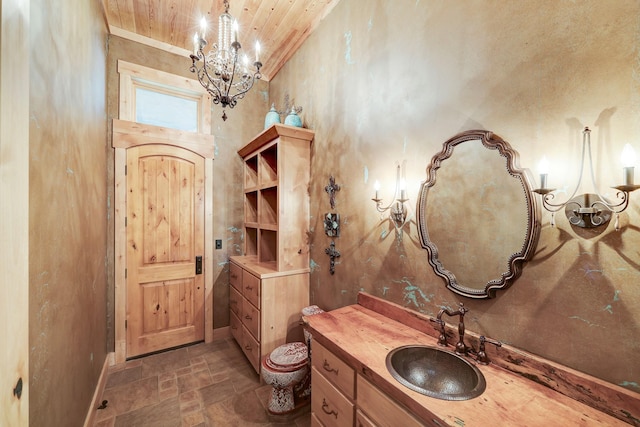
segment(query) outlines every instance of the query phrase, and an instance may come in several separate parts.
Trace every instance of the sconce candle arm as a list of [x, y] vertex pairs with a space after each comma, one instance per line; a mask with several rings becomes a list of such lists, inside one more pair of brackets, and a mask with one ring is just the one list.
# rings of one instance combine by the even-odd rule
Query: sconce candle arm
[[388, 205], [384, 207], [382, 205], [382, 199], [378, 197], [378, 191], [376, 188], [375, 197], [371, 199], [376, 203], [376, 210], [380, 213], [390, 211], [390, 217], [397, 229], [402, 228], [407, 220], [407, 209], [404, 204], [409, 200], [406, 196], [406, 191], [402, 185], [401, 167], [398, 163], [397, 168], [396, 181], [393, 196]]
[[[628, 207], [629, 201], [629, 193], [638, 189], [640, 185], [633, 185], [633, 167], [625, 167], [625, 185], [612, 187], [617, 190], [616, 197], [619, 203], [612, 203], [602, 196], [596, 184], [591, 151], [590, 129], [586, 126], [583, 132], [583, 140], [580, 170], [577, 183], [571, 195], [563, 203], [553, 203], [555, 189], [545, 188], [546, 174], [542, 183], [543, 187], [532, 191], [541, 195], [544, 208], [552, 214], [552, 226], [553, 224], [553, 214], [564, 208], [571, 224], [581, 226], [599, 226], [605, 224], [609, 219], [612, 213], [616, 213], [616, 230], [619, 229], [618, 215]], [[581, 185], [584, 169], [585, 153], [588, 153], [591, 183], [595, 191], [595, 195], [584, 195], [575, 197]], [[587, 216], [589, 225], [585, 225]]]
[[554, 213], [566, 207], [566, 206], [576, 195], [580, 187], [582, 181], [584, 169], [584, 163], [586, 148], [589, 147], [589, 162], [591, 170], [591, 174], [592, 182], [595, 188], [595, 179], [594, 181], [590, 144], [590, 139], [586, 136], [591, 132], [587, 126], [583, 132], [583, 140], [579, 176], [575, 187], [571, 195], [563, 203], [553, 203], [551, 202], [555, 197], [554, 193], [557, 189], [543, 188], [532, 190], [535, 192], [542, 195], [543, 205], [547, 211]]
[[393, 196], [390, 203], [386, 207], [382, 207], [382, 199], [377, 197], [377, 193], [375, 197], [371, 199], [376, 203], [376, 208], [378, 212], [383, 213], [387, 211], [398, 201], [405, 203], [409, 199], [398, 199], [397, 197], [400, 188], [401, 168], [399, 164], [397, 167], [397, 173], [395, 187]]

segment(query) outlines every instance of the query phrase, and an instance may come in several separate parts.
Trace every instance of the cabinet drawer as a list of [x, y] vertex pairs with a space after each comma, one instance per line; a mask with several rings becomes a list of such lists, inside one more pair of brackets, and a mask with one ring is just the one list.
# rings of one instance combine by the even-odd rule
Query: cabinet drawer
[[258, 308], [260, 308], [260, 279], [243, 269], [242, 284], [243, 288], [242, 293], [245, 298], [249, 300], [252, 304]]
[[255, 340], [248, 330], [243, 325], [242, 330], [242, 347], [243, 351], [250, 362], [256, 371], [256, 372], [260, 373], [260, 346], [259, 342]]
[[246, 327], [256, 340], [260, 341], [260, 311], [251, 304], [248, 300], [244, 299], [242, 307], [242, 315], [241, 320], [244, 326]]
[[312, 382], [311, 409], [321, 423], [327, 427], [348, 427], [352, 426], [354, 421], [354, 405], [334, 386], [319, 372], [315, 366], [312, 369]]
[[312, 353], [311, 355], [312, 365], [330, 381], [344, 394], [352, 400], [355, 396], [354, 390], [355, 382], [355, 371], [344, 362], [316, 341], [312, 339]]
[[230, 311], [234, 313], [238, 318], [242, 318], [242, 310], [243, 298], [239, 292], [235, 288], [231, 287], [229, 297], [229, 305]]
[[311, 421], [310, 426], [313, 427], [324, 427], [322, 424], [315, 415], [314, 413], [311, 413]]
[[357, 402], [358, 406], [375, 425], [382, 427], [389, 427], [400, 426], [413, 427], [428, 426], [435, 427], [447, 424], [445, 423], [437, 423], [434, 419], [434, 422], [427, 424], [421, 422], [405, 409], [396, 403], [384, 393], [378, 389], [363, 377], [358, 374], [357, 383], [358, 397]]
[[240, 344], [238, 345], [242, 345], [242, 324], [238, 317], [232, 312], [230, 314], [230, 324], [231, 334], [235, 340]]
[[355, 426], [358, 427], [377, 427], [363, 412], [358, 409], [356, 411], [356, 421]]
[[242, 292], [242, 268], [236, 264], [230, 261], [230, 272], [229, 281], [231, 286], [240, 292]]

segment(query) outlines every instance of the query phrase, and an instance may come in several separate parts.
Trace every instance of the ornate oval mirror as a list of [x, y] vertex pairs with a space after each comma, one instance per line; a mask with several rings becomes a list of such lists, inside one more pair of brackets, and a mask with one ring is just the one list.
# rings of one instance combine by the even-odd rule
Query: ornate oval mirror
[[505, 289], [520, 275], [524, 262], [532, 257], [540, 234], [540, 208], [532, 192], [532, 178], [528, 169], [521, 169], [518, 164], [518, 153], [505, 141], [490, 131], [474, 130], [460, 133], [444, 143], [442, 151], [433, 157], [427, 169], [427, 179], [421, 185], [418, 202], [418, 229], [422, 246], [428, 250], [430, 264], [436, 273], [443, 278], [448, 288], [461, 295], [473, 298], [492, 298], [496, 290]]

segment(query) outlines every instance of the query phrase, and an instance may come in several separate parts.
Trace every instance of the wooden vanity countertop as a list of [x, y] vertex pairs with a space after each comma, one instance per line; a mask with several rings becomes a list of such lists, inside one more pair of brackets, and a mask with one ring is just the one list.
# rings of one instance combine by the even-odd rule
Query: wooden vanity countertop
[[[404, 345], [417, 344], [437, 346], [436, 338], [361, 305], [356, 304], [306, 318], [314, 339], [341, 358], [380, 389], [430, 425], [463, 427], [511, 426], [629, 426], [629, 424], [562, 394], [550, 388], [515, 374], [493, 363], [486, 366], [478, 365], [486, 380], [486, 390], [481, 396], [465, 401], [448, 401], [432, 398], [412, 391], [395, 380], [386, 368], [386, 356], [393, 349]], [[466, 359], [474, 362], [472, 357]]]

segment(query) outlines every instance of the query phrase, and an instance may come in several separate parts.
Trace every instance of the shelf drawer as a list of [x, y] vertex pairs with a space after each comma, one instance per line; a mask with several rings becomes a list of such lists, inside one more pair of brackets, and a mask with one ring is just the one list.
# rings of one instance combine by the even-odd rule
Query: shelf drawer
[[260, 311], [255, 307], [246, 299], [243, 299], [242, 312], [241, 320], [243, 324], [258, 342], [260, 339]]
[[242, 268], [236, 264], [230, 261], [230, 272], [229, 281], [232, 287], [242, 293]]
[[344, 362], [316, 341], [312, 339], [312, 353], [311, 355], [312, 365], [330, 381], [344, 394], [352, 400], [355, 396], [355, 370], [349, 366]]
[[314, 365], [312, 368], [312, 381], [311, 410], [322, 424], [327, 427], [349, 427], [353, 426], [354, 420], [354, 404], [348, 399], [319, 372]]
[[260, 308], [260, 279], [245, 270], [242, 270], [242, 295], [254, 305], [255, 307]]
[[234, 313], [238, 318], [242, 318], [243, 302], [243, 297], [235, 288], [231, 287], [229, 297], [229, 305], [230, 311]]
[[240, 344], [238, 345], [242, 345], [243, 340], [242, 335], [242, 324], [239, 318], [232, 312], [230, 314], [230, 326], [231, 334], [235, 340]]
[[260, 346], [259, 342], [255, 340], [248, 330], [243, 325], [242, 330], [242, 348], [245, 355], [255, 369], [257, 373], [260, 373]]

